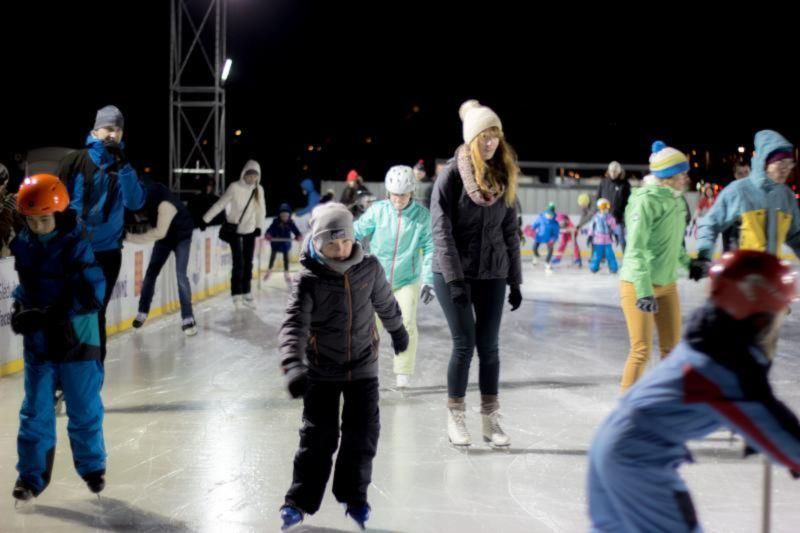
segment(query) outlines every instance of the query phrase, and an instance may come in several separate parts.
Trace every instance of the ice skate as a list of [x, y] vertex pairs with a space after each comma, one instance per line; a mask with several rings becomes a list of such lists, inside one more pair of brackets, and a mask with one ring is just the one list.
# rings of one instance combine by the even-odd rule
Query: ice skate
[[500, 426], [499, 421], [500, 415], [499, 411], [495, 411], [489, 414], [482, 414], [482, 426], [483, 440], [494, 448], [507, 448], [510, 444], [510, 439], [504, 432]]
[[452, 445], [459, 447], [467, 447], [471, 445], [471, 438], [465, 424], [465, 410], [454, 409], [450, 408], [448, 411], [448, 437]]

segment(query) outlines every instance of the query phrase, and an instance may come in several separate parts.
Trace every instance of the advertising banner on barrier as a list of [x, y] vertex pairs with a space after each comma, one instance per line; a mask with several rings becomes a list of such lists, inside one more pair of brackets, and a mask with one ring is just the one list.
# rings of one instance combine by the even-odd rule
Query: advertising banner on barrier
[[[230, 286], [231, 254], [229, 245], [218, 239], [218, 227], [210, 227], [205, 231], [195, 230], [193, 238], [187, 274], [189, 278], [194, 300], [200, 300], [224, 291]], [[123, 250], [121, 272], [114, 288], [107, 312], [108, 333], [113, 334], [129, 328], [136, 314], [143, 281], [152, 254], [153, 244], [141, 245], [125, 242]], [[18, 282], [13, 256], [0, 260], [0, 376], [22, 370], [22, 337], [14, 334], [10, 327], [10, 314], [13, 301], [12, 293]], [[179, 309], [175, 261], [173, 254], [164, 266], [158, 278], [150, 313], [150, 318]], [[253, 270], [259, 269], [257, 260]]]

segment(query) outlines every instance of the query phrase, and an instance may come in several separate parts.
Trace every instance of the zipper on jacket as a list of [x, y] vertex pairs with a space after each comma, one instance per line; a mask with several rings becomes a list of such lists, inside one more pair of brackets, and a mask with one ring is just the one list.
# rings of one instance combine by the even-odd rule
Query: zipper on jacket
[[396, 239], [392, 260], [391, 269], [389, 280], [389, 284], [391, 289], [393, 282], [393, 274], [394, 274], [396, 258], [399, 245], [399, 241], [402, 219], [402, 211], [398, 211], [398, 219]]
[[[348, 312], [348, 327], [347, 331], [348, 339], [347, 355], [348, 367], [351, 360], [352, 327], [353, 314], [352, 303], [352, 295], [348, 275], [344, 273], [344, 286], [347, 294]], [[352, 381], [352, 370], [348, 369], [348, 381]]]

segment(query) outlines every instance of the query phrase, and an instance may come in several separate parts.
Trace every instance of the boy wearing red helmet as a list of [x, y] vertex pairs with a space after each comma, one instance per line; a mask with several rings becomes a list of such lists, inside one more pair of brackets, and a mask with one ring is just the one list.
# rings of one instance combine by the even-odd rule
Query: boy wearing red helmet
[[75, 468], [93, 493], [103, 491], [106, 462], [102, 425], [104, 411], [100, 395], [103, 373], [101, 358], [98, 312], [102, 307], [106, 287], [103, 273], [96, 261], [89, 241], [84, 239], [85, 228], [77, 219], [75, 211], [68, 210], [69, 196], [63, 183], [56, 176], [41, 174], [25, 178], [17, 196], [17, 210], [25, 219], [26, 225], [10, 245], [19, 279], [19, 286], [15, 289], [11, 325], [14, 332], [24, 336], [25, 395], [20, 412], [20, 427], [17, 442], [19, 460], [17, 467], [19, 475], [12, 493], [15, 499], [25, 501], [39, 495], [50, 484], [56, 441], [55, 414], [53, 400], [56, 386], [62, 387], [67, 407], [69, 437]]
[[686, 330], [682, 341], [668, 357], [630, 388], [596, 433], [589, 453], [588, 498], [593, 531], [700, 531], [700, 526], [686, 486], [676, 470], [683, 463], [691, 459], [685, 442], [702, 438], [723, 427], [740, 434], [750, 447], [766, 455], [771, 461], [782, 464], [795, 474], [800, 473], [800, 424], [794, 414], [774, 396], [767, 376], [781, 323], [797, 294], [796, 272], [773, 255], [755, 251], [739, 251], [723, 255], [721, 262], [711, 268], [711, 293], [706, 305], [696, 312]]

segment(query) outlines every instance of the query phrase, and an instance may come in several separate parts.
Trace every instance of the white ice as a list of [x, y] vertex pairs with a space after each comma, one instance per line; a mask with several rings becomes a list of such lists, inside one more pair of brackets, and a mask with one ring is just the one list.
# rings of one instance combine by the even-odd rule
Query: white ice
[[[196, 306], [200, 335], [184, 338], [176, 315], [148, 322], [142, 330], [123, 333], [111, 339], [103, 397], [106, 407], [105, 434], [108, 453], [108, 487], [99, 499], [89, 493], [72, 466], [64, 416], [58, 419], [58, 445], [53, 482], [33, 504], [16, 511], [10, 494], [15, 479], [17, 415], [23, 392], [23, 375], [0, 379], [0, 531], [278, 531], [278, 511], [290, 482], [302, 404], [287, 398], [279, 368], [275, 342], [287, 294], [282, 276], [275, 276], [257, 296], [257, 310], [233, 310], [229, 297], [223, 295]], [[450, 350], [449, 334], [438, 303], [420, 307], [420, 340], [417, 372], [407, 393], [395, 391], [387, 341], [381, 369], [381, 437], [369, 494], [373, 509], [370, 530], [400, 532], [578, 532], [588, 530], [585, 489], [586, 452], [593, 430], [618, 400], [620, 375], [627, 351], [627, 334], [618, 301], [618, 278], [604, 272], [594, 275], [565, 266], [549, 276], [525, 264], [524, 304], [516, 313], [504, 313], [501, 342], [501, 401], [505, 427], [512, 439], [511, 451], [493, 451], [478, 443], [466, 452], [453, 449], [445, 437], [446, 371]], [[692, 445], [697, 463], [682, 468], [707, 532], [751, 532], [759, 530], [761, 518], [762, 466], [759, 457], [741, 458], [742, 442], [722, 432]], [[792, 408], [800, 410], [800, 336], [796, 312], [786, 325], [772, 377], [779, 396]], [[774, 468], [773, 532], [794, 532], [800, 528], [800, 487], [782, 468]], [[321, 510], [306, 520], [305, 531], [355, 531], [328, 489]], [[480, 435], [476, 358], [468, 397], [468, 424], [474, 438]], [[702, 301], [704, 286], [682, 280], [680, 286], [684, 317]]]

